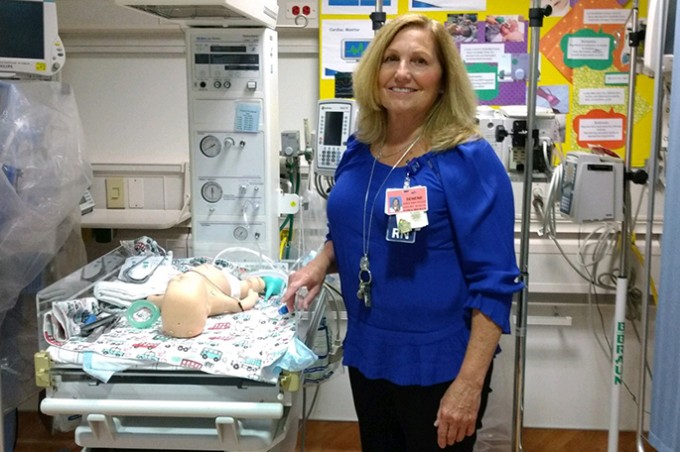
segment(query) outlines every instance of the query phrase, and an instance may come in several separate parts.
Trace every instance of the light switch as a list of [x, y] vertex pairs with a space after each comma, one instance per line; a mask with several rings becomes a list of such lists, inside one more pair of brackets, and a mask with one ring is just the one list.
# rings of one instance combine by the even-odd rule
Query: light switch
[[105, 179], [106, 193], [106, 204], [108, 209], [121, 209], [125, 208], [125, 201], [124, 178], [120, 177], [109, 177]]

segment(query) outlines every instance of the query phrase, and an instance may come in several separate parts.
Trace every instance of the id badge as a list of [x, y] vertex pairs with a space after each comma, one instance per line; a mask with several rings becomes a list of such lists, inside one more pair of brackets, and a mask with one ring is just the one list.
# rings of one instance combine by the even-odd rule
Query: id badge
[[402, 232], [407, 229], [403, 227], [400, 229], [398, 222], [397, 216], [393, 215], [388, 216], [388, 221], [386, 235], [386, 240], [392, 242], [408, 243], [411, 244], [415, 242], [416, 231], [412, 229], [406, 232]]
[[389, 215], [394, 215], [400, 212], [415, 212], [417, 211], [424, 212], [428, 210], [427, 186], [413, 186], [415, 187], [392, 189], [387, 189], [385, 199], [385, 213]]

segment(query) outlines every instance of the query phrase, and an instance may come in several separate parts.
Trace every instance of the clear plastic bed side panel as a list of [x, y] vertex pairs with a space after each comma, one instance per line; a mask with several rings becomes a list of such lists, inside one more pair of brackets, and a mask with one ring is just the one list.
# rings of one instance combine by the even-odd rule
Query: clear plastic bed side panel
[[[65, 277], [40, 290], [36, 295], [36, 301], [38, 325], [42, 325], [44, 314], [51, 310], [54, 302], [90, 296], [93, 292], [95, 283], [101, 280], [105, 280], [117, 275], [120, 269], [128, 255], [125, 249], [121, 246], [96, 259]], [[47, 346], [41, 333], [39, 337], [39, 348], [44, 350]]]

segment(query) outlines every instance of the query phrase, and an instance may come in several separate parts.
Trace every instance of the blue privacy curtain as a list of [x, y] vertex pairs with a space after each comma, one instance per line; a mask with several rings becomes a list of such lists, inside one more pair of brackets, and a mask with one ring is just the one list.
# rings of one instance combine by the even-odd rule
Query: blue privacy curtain
[[[659, 302], [656, 319], [652, 392], [652, 405], [650, 429], [650, 442], [660, 452], [680, 452], [680, 279], [676, 276], [680, 265], [680, 199], [680, 132], [678, 125], [680, 125], [680, 56], [673, 62], [669, 145], [668, 143], [667, 177], [662, 244]], [[674, 49], [680, 49], [680, 35], [676, 30], [675, 35]], [[680, 23], [678, 16], [679, 8], [676, 12], [675, 24]]]

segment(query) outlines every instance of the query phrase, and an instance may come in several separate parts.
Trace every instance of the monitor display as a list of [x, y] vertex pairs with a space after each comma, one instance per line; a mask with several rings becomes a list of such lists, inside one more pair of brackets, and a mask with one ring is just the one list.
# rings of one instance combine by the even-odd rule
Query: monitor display
[[0, 57], [41, 59], [44, 55], [44, 37], [43, 10], [42, 3], [34, 2], [6, 1], [0, 2]]
[[324, 114], [326, 115], [324, 131], [324, 140], [323, 144], [329, 146], [338, 146], [342, 145], [343, 123], [345, 112], [341, 111], [329, 111]]
[[65, 51], [58, 34], [56, 5], [54, 0], [0, 0], [0, 75], [9, 76], [33, 75], [52, 76], [62, 68], [65, 58]]

